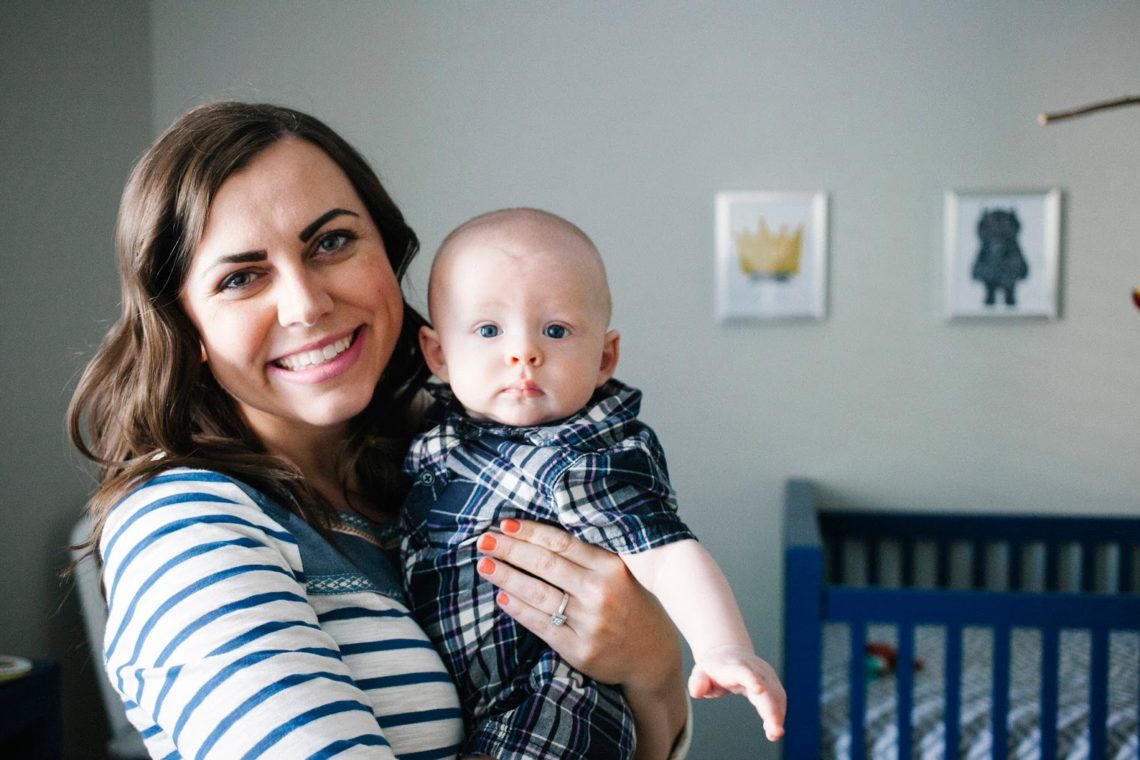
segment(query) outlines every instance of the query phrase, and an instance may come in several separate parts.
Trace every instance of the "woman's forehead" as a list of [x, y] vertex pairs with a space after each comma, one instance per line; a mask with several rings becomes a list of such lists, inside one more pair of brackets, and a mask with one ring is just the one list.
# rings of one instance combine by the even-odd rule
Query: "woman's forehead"
[[287, 138], [274, 143], [252, 159], [248, 165], [225, 180], [219, 188], [208, 209], [201, 244], [222, 231], [230, 235], [265, 233], [277, 228], [297, 234], [315, 218], [333, 208], [342, 207], [359, 214], [364, 207], [346, 174], [324, 151], [309, 142], [294, 138]]

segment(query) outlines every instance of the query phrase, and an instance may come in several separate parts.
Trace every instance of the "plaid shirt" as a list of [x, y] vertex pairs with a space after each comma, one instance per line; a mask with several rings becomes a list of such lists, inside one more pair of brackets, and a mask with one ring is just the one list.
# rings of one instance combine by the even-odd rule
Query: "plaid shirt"
[[404, 508], [403, 567], [414, 613], [438, 647], [456, 678], [469, 724], [465, 753], [486, 754], [498, 758], [627, 758], [634, 754], [633, 719], [618, 689], [593, 682], [571, 668], [542, 642], [496, 608], [494, 587], [476, 574], [477, 538], [507, 517], [535, 519], [561, 525], [582, 540], [621, 553], [635, 553], [694, 536], [677, 516], [676, 499], [668, 480], [663, 452], [653, 431], [637, 419], [642, 393], [613, 379], [597, 391], [584, 410], [554, 425], [515, 428], [469, 419], [445, 386], [431, 386], [438, 402], [429, 415], [438, 425], [413, 441], [404, 470], [416, 480]]

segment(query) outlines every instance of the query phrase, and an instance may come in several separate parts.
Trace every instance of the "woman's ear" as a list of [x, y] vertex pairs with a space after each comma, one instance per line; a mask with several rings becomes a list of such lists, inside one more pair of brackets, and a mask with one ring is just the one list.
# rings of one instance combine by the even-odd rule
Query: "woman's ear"
[[605, 334], [600, 367], [595, 387], [600, 387], [614, 375], [620, 354], [620, 333], [616, 330], [610, 330]]
[[432, 327], [422, 326], [419, 332], [419, 340], [422, 353], [429, 368], [435, 376], [443, 382], [449, 382], [444, 354], [438, 334]]

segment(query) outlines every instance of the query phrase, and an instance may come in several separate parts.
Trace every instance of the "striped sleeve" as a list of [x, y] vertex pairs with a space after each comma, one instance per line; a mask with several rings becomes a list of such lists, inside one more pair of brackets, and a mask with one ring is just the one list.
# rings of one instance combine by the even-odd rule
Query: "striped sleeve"
[[321, 626], [308, 599], [298, 549], [291, 535], [264, 514], [237, 485], [212, 473], [173, 471], [136, 490], [112, 511], [100, 541], [109, 616], [104, 644], [108, 675], [154, 757], [348, 757], [395, 758], [366, 695], [354, 681], [336, 643]]

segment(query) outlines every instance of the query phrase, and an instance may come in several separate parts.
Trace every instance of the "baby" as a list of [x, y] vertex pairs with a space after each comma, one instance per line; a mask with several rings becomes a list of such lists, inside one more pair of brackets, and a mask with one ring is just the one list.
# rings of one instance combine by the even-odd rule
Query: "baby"
[[[592, 241], [571, 222], [535, 209], [507, 209], [478, 216], [457, 228], [443, 241], [432, 267], [429, 288], [430, 327], [421, 328], [420, 341], [429, 368], [446, 386], [432, 386], [437, 402], [428, 416], [436, 426], [413, 442], [404, 468], [416, 480], [405, 506], [404, 565], [413, 608], [449, 663], [470, 716], [466, 753], [499, 758], [628, 758], [634, 750], [633, 720], [617, 688], [590, 681], [496, 607], [494, 587], [478, 576], [478, 538], [505, 518], [537, 519], [560, 524], [579, 538], [618, 553], [636, 579], [657, 596], [692, 648], [695, 666], [688, 685], [693, 696], [746, 695], [760, 714], [769, 740], [781, 737], [787, 698], [771, 666], [756, 655], [724, 573], [679, 518], [662, 450], [653, 432], [637, 419], [641, 393], [612, 378], [619, 358], [619, 333], [609, 328], [611, 301], [603, 263]], [[557, 627], [573, 616], [566, 594], [549, 621]]]

